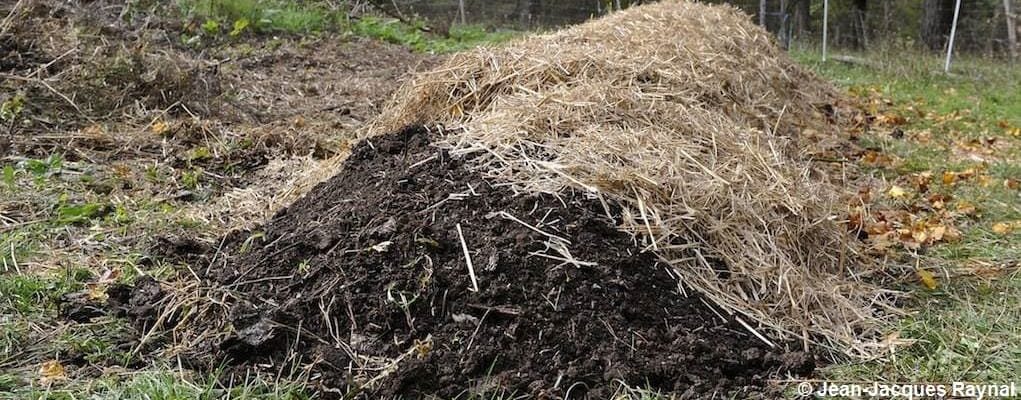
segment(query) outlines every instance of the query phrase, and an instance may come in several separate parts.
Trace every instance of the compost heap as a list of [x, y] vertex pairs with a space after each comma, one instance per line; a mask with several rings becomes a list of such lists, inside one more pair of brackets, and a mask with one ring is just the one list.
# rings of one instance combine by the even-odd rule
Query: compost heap
[[847, 214], [838, 174], [826, 174], [826, 164], [813, 165], [812, 156], [840, 146], [840, 98], [833, 87], [797, 66], [774, 42], [771, 35], [733, 7], [673, 1], [636, 7], [559, 32], [526, 38], [506, 46], [463, 53], [408, 83], [366, 132], [390, 132], [412, 124], [430, 124], [450, 129], [439, 145], [457, 156], [476, 154], [469, 166], [489, 179], [512, 184], [514, 190], [530, 193], [559, 193], [573, 188], [623, 206], [620, 228], [639, 237], [642, 249], [653, 251], [679, 274], [683, 282], [766, 336], [818, 344], [838, 355], [869, 356], [882, 349], [875, 342], [896, 312], [890, 292], [861, 281], [875, 272], [840, 222]]
[[215, 334], [194, 348], [203, 356], [213, 355], [213, 365], [225, 357], [237, 364], [275, 369], [294, 363], [308, 365], [315, 385], [324, 395], [361, 393], [373, 398], [437, 396], [441, 398], [498, 393], [560, 398], [608, 398], [624, 384], [692, 397], [731, 394], [742, 398], [773, 393], [764, 380], [810, 373], [815, 360], [807, 353], [771, 349], [739, 324], [715, 311], [698, 294], [685, 295], [670, 267], [650, 252], [643, 252], [631, 235], [618, 230], [620, 209], [582, 191], [565, 191], [557, 195], [516, 193], [508, 186], [496, 185], [465, 167], [470, 157], [455, 157], [430, 145], [438, 136], [418, 126], [393, 134], [367, 139], [355, 148], [340, 172], [255, 231], [230, 234], [213, 258], [195, 264], [212, 263], [208, 277], [220, 285], [215, 304], [231, 304], [227, 321], [232, 333], [226, 338]]
[[[835, 215], [840, 214], [839, 191], [806, 158], [819, 139], [805, 132], [832, 133], [834, 90], [793, 64], [762, 30], [733, 8], [668, 1], [634, 8], [555, 33], [525, 38], [504, 47], [457, 54], [433, 71], [417, 76], [364, 132], [366, 138], [328, 179], [258, 229], [231, 234], [194, 264], [209, 266], [193, 272], [220, 287], [202, 299], [187, 291], [171, 295], [174, 310], [193, 310], [179, 318], [201, 322], [187, 336], [204, 357], [270, 368], [302, 363], [323, 393], [374, 397], [436, 395], [442, 398], [498, 391], [536, 396], [605, 398], [625, 384], [693, 397], [753, 396], [769, 378], [810, 373], [814, 361], [805, 353], [784, 351], [817, 343], [846, 353], [865, 354], [884, 317], [874, 311], [884, 292], [852, 278], [866, 272]], [[225, 321], [226, 335], [204, 321]]]

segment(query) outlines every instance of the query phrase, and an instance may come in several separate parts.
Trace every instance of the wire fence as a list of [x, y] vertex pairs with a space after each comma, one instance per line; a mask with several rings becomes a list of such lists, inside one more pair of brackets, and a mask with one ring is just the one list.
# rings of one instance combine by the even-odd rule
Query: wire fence
[[459, 23], [478, 24], [509, 28], [524, 28], [529, 29], [560, 26], [579, 23], [614, 10], [641, 3], [641, 1], [613, 0], [373, 0], [374, 5], [392, 15], [405, 19], [416, 17], [424, 18], [435, 24], [450, 25]]
[[[658, 0], [368, 0], [377, 8], [395, 17], [407, 20], [420, 18], [441, 29], [457, 24], [476, 24], [494, 28], [537, 29], [556, 27], [579, 23], [615, 10]], [[830, 0], [829, 41], [833, 46], [864, 49], [887, 44], [911, 44], [930, 40], [928, 46], [936, 50], [947, 42], [950, 25], [936, 27], [936, 34], [926, 33], [922, 13], [933, 8], [930, 2], [947, 2], [942, 0], [892, 0], [870, 1], [867, 8], [854, 7], [850, 1]], [[1021, 20], [1014, 22], [1021, 7], [1016, 6], [1010, 12], [1010, 3], [1019, 4], [1020, 0], [970, 0], [968, 6], [962, 9], [957, 38], [959, 49], [991, 55], [1017, 52], [1017, 36], [1021, 36]], [[709, 3], [727, 3], [740, 9], [775, 35], [782, 46], [786, 47], [795, 41], [817, 43], [821, 40], [822, 24], [822, 0], [700, 0]]]

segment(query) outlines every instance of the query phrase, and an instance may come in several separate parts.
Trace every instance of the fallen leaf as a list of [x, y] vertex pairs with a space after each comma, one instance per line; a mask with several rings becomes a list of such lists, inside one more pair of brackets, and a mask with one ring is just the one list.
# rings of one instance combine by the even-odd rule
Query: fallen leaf
[[99, 139], [104, 138], [107, 136], [105, 131], [101, 125], [97, 124], [93, 124], [83, 129], [82, 133], [86, 136], [93, 139]]
[[945, 233], [944, 231], [943, 237], [944, 241], [949, 242], [954, 242], [960, 240], [963, 234], [956, 228], [951, 226], [952, 227], [947, 227]]
[[998, 234], [1004, 235], [1010, 233], [1013, 228], [1010, 223], [999, 222], [992, 225], [992, 231]]
[[895, 160], [889, 155], [872, 150], [867, 150], [861, 157], [861, 162], [868, 166], [880, 168], [887, 168], [892, 166]]
[[952, 185], [956, 182], [957, 178], [957, 174], [951, 171], [948, 171], [944, 172], [942, 177], [942, 181], [944, 185]]
[[105, 284], [92, 283], [88, 285], [87, 290], [87, 295], [88, 299], [95, 301], [106, 301], [109, 297], [106, 291], [107, 287]]
[[906, 198], [908, 194], [905, 189], [895, 185], [888, 190], [887, 194], [891, 197], [897, 199], [901, 199]]
[[930, 272], [926, 270], [922, 269], [916, 269], [916, 272], [922, 284], [929, 290], [933, 290], [937, 288], [937, 281], [934, 275]]
[[47, 361], [41, 364], [39, 371], [40, 379], [40, 383], [44, 385], [48, 385], [58, 381], [63, 381], [67, 379], [65, 369], [59, 361], [55, 360]]
[[152, 132], [158, 135], [162, 135], [169, 131], [169, 125], [165, 122], [160, 120], [153, 123], [151, 127]]
[[932, 180], [932, 172], [927, 171], [918, 174], [913, 177], [914, 183], [916, 187], [918, 192], [923, 193], [927, 192], [929, 188], [929, 185]]
[[956, 206], [956, 211], [963, 215], [973, 215], [978, 211], [975, 205], [969, 202], [965, 201], [959, 201]]

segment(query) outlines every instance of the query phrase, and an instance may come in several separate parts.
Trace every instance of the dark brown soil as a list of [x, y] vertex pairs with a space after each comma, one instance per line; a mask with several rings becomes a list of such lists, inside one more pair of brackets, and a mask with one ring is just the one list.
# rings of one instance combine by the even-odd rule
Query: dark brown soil
[[[327, 393], [351, 393], [355, 379], [380, 375], [380, 371], [359, 370], [388, 365], [366, 363], [368, 357], [398, 359], [395, 370], [361, 393], [371, 398], [437, 396], [447, 398], [494, 390], [541, 397], [608, 398], [618, 381], [695, 398], [731, 393], [740, 397], [763, 396], [766, 378], [777, 375], [810, 373], [815, 364], [806, 354], [772, 351], [733, 322], [725, 322], [698, 297], [679, 295], [677, 281], [653, 255], [636, 249], [633, 238], [618, 231], [601, 203], [578, 194], [559, 197], [514, 194], [509, 188], [491, 186], [457, 160], [431, 146], [429, 133], [417, 128], [363, 142], [355, 148], [344, 169], [256, 231], [231, 235], [209, 277], [242, 294], [246, 302], [234, 306], [230, 322], [233, 337], [215, 345], [214, 357], [228, 357], [234, 365], [280, 365], [293, 350], [305, 361], [316, 361], [314, 379]], [[507, 215], [571, 242], [570, 251], [583, 265], [577, 265], [538, 255], [561, 256], [547, 247], [548, 237], [510, 219]], [[460, 224], [478, 279], [478, 291], [474, 293], [457, 228]]]

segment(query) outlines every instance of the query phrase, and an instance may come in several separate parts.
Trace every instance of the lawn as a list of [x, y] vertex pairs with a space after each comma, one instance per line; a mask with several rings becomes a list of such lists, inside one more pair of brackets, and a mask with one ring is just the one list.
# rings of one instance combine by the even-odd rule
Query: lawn
[[908, 313], [890, 336], [888, 356], [867, 362], [849, 362], [825, 368], [824, 377], [836, 380], [910, 382], [1009, 382], [1021, 375], [1021, 273], [1017, 272], [1021, 255], [1021, 167], [1021, 68], [1005, 62], [960, 55], [949, 75], [942, 73], [942, 60], [938, 56], [908, 51], [853, 54], [858, 59], [867, 60], [867, 66], [836, 61], [821, 62], [819, 53], [795, 50], [792, 55], [800, 62], [847, 91], [880, 119], [879, 128], [861, 136], [861, 143], [872, 151], [857, 161], [884, 186], [871, 189], [880, 195], [875, 208], [906, 212], [915, 221], [930, 225], [940, 224], [961, 233], [952, 237], [897, 249], [899, 262], [912, 264], [920, 271], [916, 279], [905, 279], [902, 288], [911, 294], [904, 307]]

